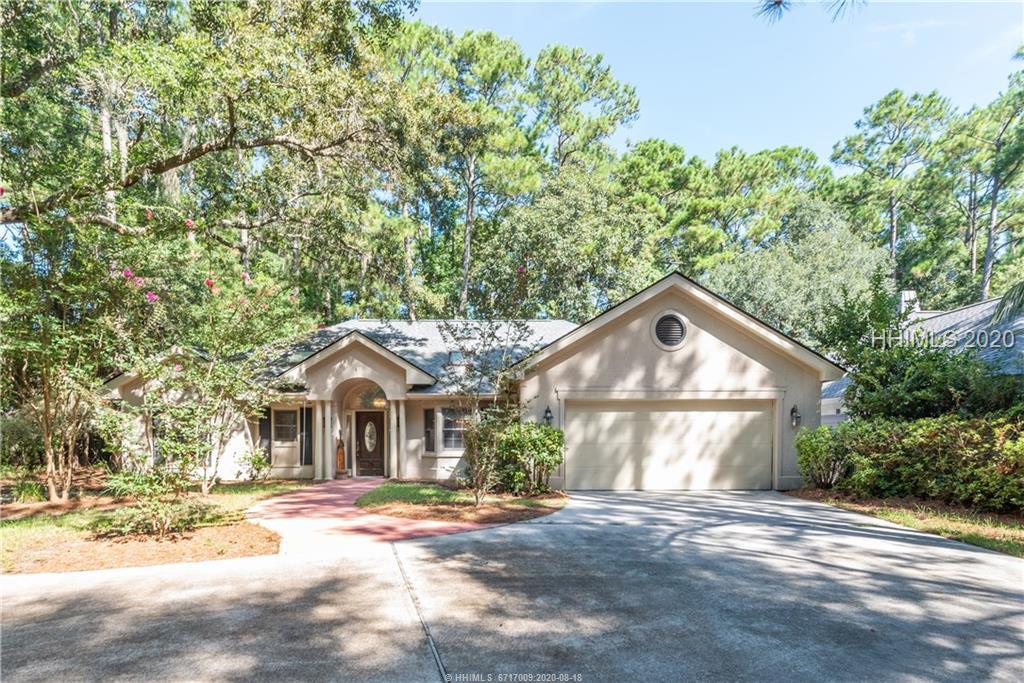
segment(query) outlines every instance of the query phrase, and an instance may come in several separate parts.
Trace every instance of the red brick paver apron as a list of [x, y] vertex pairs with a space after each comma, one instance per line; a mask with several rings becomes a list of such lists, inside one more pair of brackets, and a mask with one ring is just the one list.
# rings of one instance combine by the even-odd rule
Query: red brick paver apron
[[385, 482], [380, 478], [356, 478], [324, 482], [260, 502], [247, 511], [247, 518], [279, 534], [282, 540], [281, 553], [322, 552], [342, 549], [350, 543], [370, 541], [392, 541], [456, 533], [487, 528], [494, 525], [461, 522], [405, 519], [369, 513], [355, 506], [355, 502], [360, 496]]

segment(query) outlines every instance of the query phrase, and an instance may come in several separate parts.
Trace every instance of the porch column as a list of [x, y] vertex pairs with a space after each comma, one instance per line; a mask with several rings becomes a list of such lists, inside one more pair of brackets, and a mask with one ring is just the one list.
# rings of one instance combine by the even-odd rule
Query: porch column
[[323, 438], [321, 425], [322, 423], [322, 401], [317, 400], [313, 402], [313, 422], [312, 431], [314, 436], [313, 451], [314, 479], [323, 479]]
[[405, 473], [407, 465], [406, 459], [407, 453], [407, 443], [406, 400], [401, 400], [397, 402], [399, 406], [398, 417], [399, 428], [398, 431], [399, 438], [398, 447], [398, 467], [397, 472], [400, 479]]
[[398, 401], [390, 401], [388, 413], [389, 423], [389, 461], [388, 476], [397, 478], [398, 456], [398, 440], [399, 442], [397, 423], [397, 407]]
[[332, 479], [335, 475], [336, 459], [335, 450], [334, 427], [334, 405], [333, 401], [324, 401], [324, 433], [325, 455], [324, 466], [325, 478]]

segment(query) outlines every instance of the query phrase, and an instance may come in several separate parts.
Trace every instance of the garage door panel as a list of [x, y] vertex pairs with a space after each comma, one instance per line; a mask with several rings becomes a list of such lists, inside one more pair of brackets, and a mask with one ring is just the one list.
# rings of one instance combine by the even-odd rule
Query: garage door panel
[[771, 488], [771, 463], [772, 441], [771, 403], [766, 401], [675, 401], [671, 402], [611, 401], [605, 402], [571, 402], [567, 403], [566, 436], [566, 487], [573, 489], [765, 489]]

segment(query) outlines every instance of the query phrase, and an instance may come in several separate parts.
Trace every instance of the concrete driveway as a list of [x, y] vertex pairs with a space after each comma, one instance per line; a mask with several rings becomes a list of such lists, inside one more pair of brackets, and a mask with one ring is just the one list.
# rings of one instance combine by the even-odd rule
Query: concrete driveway
[[53, 576], [3, 577], [3, 681], [122, 679], [205, 680], [443, 680], [442, 674], [491, 674], [582, 674], [580, 680], [1020, 680], [1024, 679], [1024, 562], [911, 531], [869, 518], [773, 493], [644, 494], [577, 494], [568, 509], [533, 522], [433, 538], [362, 544], [358, 554], [277, 557]]

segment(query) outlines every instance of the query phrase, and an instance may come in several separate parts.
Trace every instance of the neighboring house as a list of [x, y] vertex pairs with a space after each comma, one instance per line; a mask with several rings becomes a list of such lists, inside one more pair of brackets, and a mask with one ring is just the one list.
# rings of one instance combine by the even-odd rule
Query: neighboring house
[[[529, 321], [533, 343], [512, 353], [526, 420], [548, 421], [565, 431], [565, 462], [554, 475], [551, 485], [569, 489], [788, 489], [801, 485], [792, 438], [800, 426], [818, 426], [821, 382], [838, 379], [844, 372], [839, 366], [679, 274], [672, 274], [580, 326], [561, 320]], [[447, 374], [460, 371], [437, 321], [352, 320], [319, 331], [291, 349], [268, 369], [268, 376], [289, 386], [259, 423], [239, 424], [221, 463], [221, 477], [238, 477], [236, 458], [258, 441], [270, 456], [273, 476], [324, 479], [344, 475], [446, 480], [458, 474], [463, 445], [462, 420]], [[140, 403], [144, 380], [124, 375], [108, 382], [112, 398]]]
[[[903, 336], [907, 339], [948, 349], [951, 353], [974, 352], [998, 374], [1024, 375], [1024, 315], [995, 324], [991, 321], [1002, 298], [996, 298], [947, 311], [925, 311], [918, 308], [914, 291], [903, 291], [900, 297], [901, 312], [906, 314], [908, 320]], [[822, 424], [834, 424], [848, 419], [843, 403], [843, 398], [850, 381], [847, 376], [839, 380], [824, 384], [822, 390]]]

